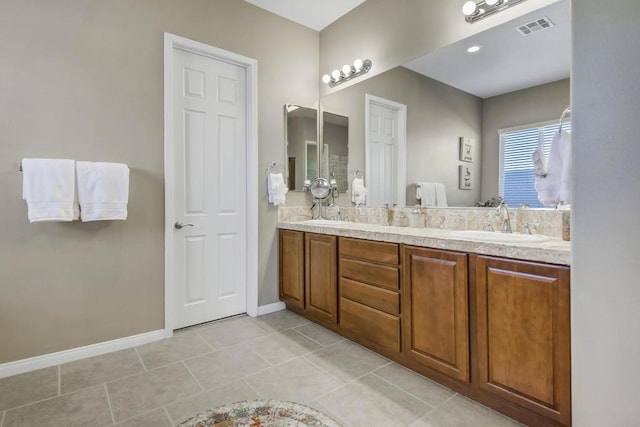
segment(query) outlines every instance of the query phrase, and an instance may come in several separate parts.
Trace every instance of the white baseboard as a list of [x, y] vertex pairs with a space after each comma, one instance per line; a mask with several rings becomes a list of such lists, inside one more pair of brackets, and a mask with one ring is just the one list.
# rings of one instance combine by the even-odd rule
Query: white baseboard
[[284, 310], [286, 307], [284, 302], [279, 302], [275, 303], [264, 305], [258, 307], [258, 316], [259, 316], [279, 311]]
[[160, 340], [165, 338], [165, 330], [157, 330], [149, 332], [85, 346], [29, 358], [11, 362], [0, 364], [0, 378], [6, 377], [57, 365], [81, 359], [100, 355], [141, 345]]

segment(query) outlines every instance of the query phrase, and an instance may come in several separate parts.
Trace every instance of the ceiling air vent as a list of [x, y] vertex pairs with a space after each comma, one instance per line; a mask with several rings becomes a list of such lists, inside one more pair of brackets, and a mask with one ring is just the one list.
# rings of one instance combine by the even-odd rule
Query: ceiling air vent
[[542, 17], [535, 20], [517, 27], [518, 32], [520, 32], [523, 36], [527, 36], [534, 33], [550, 28], [554, 26], [552, 22], [546, 17]]

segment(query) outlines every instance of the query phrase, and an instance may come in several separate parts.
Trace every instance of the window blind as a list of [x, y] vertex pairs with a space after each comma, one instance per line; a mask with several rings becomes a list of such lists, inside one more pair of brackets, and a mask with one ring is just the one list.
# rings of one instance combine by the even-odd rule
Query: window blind
[[[501, 145], [500, 195], [511, 207], [519, 207], [524, 204], [534, 207], [546, 207], [538, 200], [534, 180], [532, 154], [535, 149], [540, 146], [547, 157], [549, 156], [551, 142], [555, 133], [558, 129], [558, 123], [539, 126], [534, 126], [519, 130], [500, 132], [500, 139]], [[571, 124], [567, 122], [562, 124], [562, 129], [571, 131]]]

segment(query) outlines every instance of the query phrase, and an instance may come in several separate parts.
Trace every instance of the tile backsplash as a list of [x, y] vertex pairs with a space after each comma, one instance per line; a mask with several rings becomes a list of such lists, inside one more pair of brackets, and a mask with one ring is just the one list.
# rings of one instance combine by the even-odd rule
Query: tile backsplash
[[[499, 231], [502, 226], [502, 218], [496, 215], [496, 208], [421, 208], [426, 217], [426, 227], [433, 228], [456, 230], [481, 230], [490, 223], [494, 230]], [[509, 209], [512, 232], [520, 232], [526, 223], [534, 234], [540, 234], [562, 238], [562, 210], [540, 209]], [[354, 207], [340, 207], [340, 215], [343, 220], [347, 219], [352, 222], [368, 223], [382, 225], [388, 225], [386, 208]], [[281, 206], [278, 211], [278, 221], [296, 221], [308, 219], [312, 217], [310, 206], [299, 206], [295, 207]], [[335, 219], [337, 212], [331, 208], [325, 208], [324, 218]], [[406, 217], [410, 216], [413, 208], [408, 207], [394, 209], [397, 214], [403, 213]], [[317, 217], [317, 207], [313, 215]]]

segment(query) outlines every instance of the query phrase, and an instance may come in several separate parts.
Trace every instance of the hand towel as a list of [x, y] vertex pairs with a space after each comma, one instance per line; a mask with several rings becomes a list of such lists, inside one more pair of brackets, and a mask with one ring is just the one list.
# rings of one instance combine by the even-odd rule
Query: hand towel
[[28, 204], [28, 218], [30, 222], [61, 221], [67, 222], [78, 218], [78, 211], [76, 199], [75, 172], [75, 161], [70, 159], [22, 159], [23, 177], [23, 198]]
[[81, 210], [81, 218], [83, 222], [103, 220], [126, 220], [128, 212], [127, 208], [129, 193], [129, 170], [128, 165], [117, 163], [78, 161], [76, 165], [78, 188], [78, 198]]
[[547, 160], [542, 148], [536, 148], [532, 155], [533, 167], [533, 171], [534, 175], [544, 177], [547, 173]]
[[354, 178], [352, 182], [352, 202], [356, 205], [364, 205], [366, 202], [367, 190], [364, 185], [364, 180], [361, 178]]
[[420, 199], [422, 207], [448, 207], [447, 201], [445, 184], [434, 182], [420, 182], [416, 184], [416, 199]]
[[446, 189], [443, 183], [435, 183], [436, 199], [436, 206], [439, 207], [448, 207], [446, 193]]
[[285, 194], [289, 191], [284, 181], [283, 173], [268, 173], [268, 190], [269, 202], [273, 203], [275, 207], [276, 206], [285, 204]]

